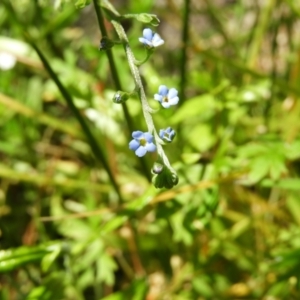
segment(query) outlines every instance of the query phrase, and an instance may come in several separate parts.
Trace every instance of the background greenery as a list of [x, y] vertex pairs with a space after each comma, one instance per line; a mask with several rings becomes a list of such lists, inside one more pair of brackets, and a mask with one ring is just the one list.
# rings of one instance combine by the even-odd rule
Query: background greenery
[[[115, 45], [112, 51], [120, 83], [112, 74], [107, 52], [97, 50], [102, 36], [93, 4], [87, 1], [5, 0], [0, 5], [0, 228], [0, 298], [5, 300], [20, 299], [104, 299], [108, 300], [201, 299], [300, 299], [300, 272], [300, 134], [300, 85], [300, 0], [237, 1], [211, 0], [200, 1], [150, 0], [110, 1], [121, 14], [154, 13], [162, 22], [154, 29], [166, 41], [140, 69], [150, 104], [154, 107], [153, 95], [161, 84], [178, 88], [181, 96], [179, 106], [153, 114], [157, 129], [171, 126], [177, 130], [176, 139], [164, 148], [179, 177], [179, 184], [171, 190], [156, 190], [149, 181], [151, 167], [156, 158], [156, 154], [149, 154], [141, 161], [128, 147], [132, 130], [146, 130], [139, 99], [130, 99], [123, 107], [112, 102], [113, 95], [120, 86], [127, 91], [133, 90], [134, 85], [123, 48]], [[146, 54], [138, 40], [145, 25], [134, 19], [122, 22], [136, 57], [141, 60]], [[114, 40], [118, 37], [107, 19], [105, 23], [108, 36]], [[17, 61], [9, 67], [5, 66], [11, 58]], [[58, 89], [57, 77], [65, 89]], [[55, 73], [50, 76], [47, 63]], [[68, 103], [63, 91], [71, 96]]]

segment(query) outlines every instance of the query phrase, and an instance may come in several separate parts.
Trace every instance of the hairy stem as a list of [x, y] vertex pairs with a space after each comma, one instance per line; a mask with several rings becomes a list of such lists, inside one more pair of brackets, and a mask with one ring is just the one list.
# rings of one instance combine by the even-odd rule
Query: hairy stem
[[153, 133], [157, 148], [157, 151], [163, 162], [168, 168], [174, 171], [170, 164], [168, 159], [163, 150], [162, 145], [162, 141], [158, 135], [154, 125], [153, 120], [151, 115], [152, 109], [149, 105], [146, 96], [143, 84], [141, 78], [139, 70], [135, 63], [136, 61], [135, 57], [130, 47], [127, 36], [121, 24], [113, 19], [112, 23], [120, 39], [123, 43], [126, 54], [131, 72], [133, 76], [136, 86], [139, 92], [138, 93], [141, 101], [143, 114], [147, 125], [148, 131], [151, 133]]

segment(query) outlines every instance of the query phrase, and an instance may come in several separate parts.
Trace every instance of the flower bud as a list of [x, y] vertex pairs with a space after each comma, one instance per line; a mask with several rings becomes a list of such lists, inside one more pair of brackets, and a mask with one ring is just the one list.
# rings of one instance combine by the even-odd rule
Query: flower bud
[[164, 165], [159, 163], [155, 163], [152, 172], [154, 175], [152, 179], [152, 182], [156, 188], [165, 188], [170, 189], [174, 186], [178, 184], [178, 177], [174, 170], [170, 170], [169, 168]]
[[100, 42], [99, 49], [101, 51], [106, 51], [112, 48], [115, 44], [115, 42], [106, 37], [103, 37]]
[[113, 96], [113, 102], [119, 104], [123, 103], [128, 100], [131, 93], [129, 93], [125, 92], [119, 91]]

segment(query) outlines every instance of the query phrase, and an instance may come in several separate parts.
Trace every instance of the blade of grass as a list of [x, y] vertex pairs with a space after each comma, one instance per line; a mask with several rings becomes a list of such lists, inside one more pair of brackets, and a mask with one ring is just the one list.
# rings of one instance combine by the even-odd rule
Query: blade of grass
[[63, 123], [59, 120], [46, 114], [35, 111], [16, 100], [1, 93], [0, 94], [0, 104], [4, 105], [4, 106], [12, 111], [20, 114], [26, 117], [32, 118], [33, 120], [57, 130], [67, 133], [72, 136], [80, 138], [84, 137], [83, 136], [79, 130], [75, 127], [65, 123]]
[[[242, 62], [235, 60], [230, 59], [230, 60], [219, 54], [212, 52], [214, 51], [208, 50], [204, 50], [199, 46], [196, 44], [193, 45], [195, 51], [208, 58], [214, 61], [220, 61], [226, 65], [238, 70], [243, 73], [248, 74], [254, 77], [259, 78], [269, 78], [270, 74], [264, 74], [260, 73], [255, 70], [249, 68]], [[279, 78], [274, 78], [274, 84], [275, 84], [283, 90], [287, 92], [292, 92], [297, 95], [300, 95], [300, 89], [298, 86], [289, 84], [286, 81]]]
[[46, 58], [35, 43], [31, 40], [28, 40], [37, 53], [41, 60], [45, 68], [48, 72], [50, 76], [57, 86], [61, 93], [63, 97], [66, 101], [73, 114], [80, 124], [83, 131], [88, 141], [92, 151], [94, 155], [101, 163], [106, 171], [115, 190], [118, 195], [121, 202], [122, 202], [122, 196], [120, 192], [119, 187], [109, 166], [107, 162], [106, 158], [102, 149], [98, 144], [94, 136], [86, 122], [74, 103], [72, 97], [64, 86], [61, 82], [56, 74], [51, 67]]
[[40, 173], [30, 173], [26, 172], [23, 173], [10, 168], [0, 163], [0, 177], [3, 178], [14, 181], [18, 181], [27, 182], [39, 186], [49, 187], [50, 186], [59, 186], [65, 188], [77, 189], [92, 190], [99, 192], [109, 192], [111, 189], [110, 185], [92, 183], [90, 182], [65, 178], [56, 178], [52, 176], [47, 176]]
[[276, 0], [269, 0], [267, 1], [266, 1], [259, 17], [257, 26], [255, 28], [254, 36], [252, 41], [250, 45], [247, 60], [247, 66], [250, 68], [254, 67], [255, 65], [256, 60], [259, 53], [259, 50], [263, 41], [263, 37], [270, 23], [271, 14], [273, 9], [276, 4]]
[[183, 20], [182, 41], [182, 45], [180, 63], [180, 95], [179, 97], [181, 100], [178, 105], [182, 105], [185, 99], [185, 92], [186, 80], [187, 60], [187, 45], [189, 38], [189, 27], [190, 7], [190, 0], [185, 0], [184, 13]]

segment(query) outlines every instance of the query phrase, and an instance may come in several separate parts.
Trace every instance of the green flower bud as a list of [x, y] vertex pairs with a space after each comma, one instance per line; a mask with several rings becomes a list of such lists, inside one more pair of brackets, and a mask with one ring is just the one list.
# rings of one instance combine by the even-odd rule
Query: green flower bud
[[114, 95], [113, 100], [113, 102], [119, 104], [123, 103], [128, 100], [131, 94], [131, 93], [124, 92], [120, 91], [119, 91]]
[[99, 49], [101, 51], [106, 51], [112, 48], [116, 43], [108, 38], [107, 37], [103, 37], [100, 42]]
[[159, 163], [155, 163], [153, 167], [152, 172], [154, 175], [152, 179], [152, 182], [156, 188], [165, 188], [170, 189], [174, 186], [178, 184], [178, 177], [174, 170], [171, 170], [164, 165]]

